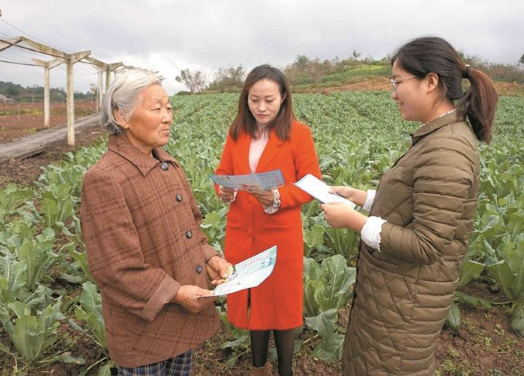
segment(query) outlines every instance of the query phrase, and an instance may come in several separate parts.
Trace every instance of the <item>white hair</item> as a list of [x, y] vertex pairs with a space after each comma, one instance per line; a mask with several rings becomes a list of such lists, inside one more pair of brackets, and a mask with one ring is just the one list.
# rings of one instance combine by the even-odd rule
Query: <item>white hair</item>
[[114, 113], [117, 109], [127, 122], [131, 118], [138, 104], [141, 92], [146, 88], [152, 85], [156, 84], [161, 86], [161, 79], [156, 75], [136, 70], [132, 70], [117, 76], [117, 77], [111, 85], [105, 96], [101, 110], [100, 117], [101, 125], [111, 134], [117, 135], [122, 133], [123, 129], [115, 117]]

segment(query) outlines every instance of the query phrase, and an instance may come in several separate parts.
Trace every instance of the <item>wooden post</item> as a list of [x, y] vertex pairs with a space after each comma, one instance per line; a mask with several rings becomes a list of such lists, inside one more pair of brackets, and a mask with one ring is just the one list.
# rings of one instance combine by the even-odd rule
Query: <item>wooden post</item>
[[86, 51], [70, 54], [21, 36], [15, 38], [7, 39], [0, 38], [0, 51], [15, 46], [20, 43], [24, 43], [38, 50], [40, 53], [52, 56], [58, 59], [48, 62], [32, 59], [45, 68], [44, 76], [45, 80], [44, 101], [44, 126], [49, 126], [49, 116], [50, 98], [49, 94], [50, 82], [50, 74], [49, 70], [62, 63], [67, 63], [67, 114], [68, 144], [74, 147], [74, 97], [73, 74], [73, 65], [80, 60], [84, 59], [100, 68], [98, 86], [99, 84], [99, 96], [97, 104], [102, 105], [102, 80], [103, 82], [102, 72], [106, 72], [105, 93], [108, 90], [111, 82], [111, 72], [124, 64], [122, 62], [107, 64], [93, 58], [89, 57], [91, 51]]
[[44, 127], [48, 128], [50, 124], [50, 69], [63, 63], [65, 61], [62, 59], [57, 59], [50, 61], [44, 61], [37, 59], [31, 59], [39, 65], [44, 66]]
[[107, 65], [106, 68], [106, 76], [105, 89], [104, 93], [106, 94], [108, 92], [111, 81], [111, 76], [110, 78], [111, 71], [109, 65]]
[[44, 69], [44, 128], [48, 128], [50, 124], [50, 70], [47, 66]]
[[116, 63], [108, 64], [106, 68], [106, 88], [105, 93], [107, 93], [111, 83], [111, 72], [113, 72], [114, 73], [117, 68], [124, 65], [123, 64], [122, 62], [118, 62]]
[[103, 104], [103, 72], [104, 71], [100, 70], [98, 72], [98, 84], [97, 91], [98, 95], [97, 102], [97, 112], [99, 112]]
[[[86, 57], [84, 60], [100, 68], [98, 85], [99, 91], [99, 107], [101, 107], [103, 102], [103, 98], [109, 87], [111, 81], [110, 78], [110, 72], [118, 67], [124, 64], [120, 62], [109, 64], [107, 64], [101, 61], [91, 57]], [[104, 71], [106, 74], [106, 80], [105, 84], [107, 84], [104, 91], [102, 85], [103, 81], [103, 77]]]
[[74, 118], [74, 96], [73, 73], [73, 64], [86, 57], [90, 54], [90, 51], [77, 52], [79, 53], [68, 54], [67, 65], [67, 131], [68, 145], [73, 146], [75, 145]]
[[90, 55], [91, 51], [86, 51], [70, 54], [64, 52], [34, 41], [28, 38], [21, 36], [19, 41], [28, 44], [34, 48], [45, 54], [52, 55], [66, 60], [67, 64], [67, 119], [68, 123], [67, 127], [68, 131], [68, 144], [74, 147], [74, 99], [73, 76], [73, 64], [82, 59]]
[[73, 73], [73, 64], [72, 59], [68, 59], [67, 64], [67, 106], [67, 133], [68, 145], [73, 146], [75, 145], [74, 118], [74, 96]]

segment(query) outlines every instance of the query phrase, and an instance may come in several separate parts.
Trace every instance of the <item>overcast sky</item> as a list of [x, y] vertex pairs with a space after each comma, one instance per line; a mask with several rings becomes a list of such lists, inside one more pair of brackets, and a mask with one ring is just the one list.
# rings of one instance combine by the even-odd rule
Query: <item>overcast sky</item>
[[[174, 79], [184, 68], [205, 70], [210, 78], [219, 67], [243, 65], [248, 70], [260, 64], [267, 63], [282, 67], [293, 62], [298, 55], [325, 60], [349, 58], [355, 49], [363, 57], [383, 58], [410, 39], [425, 35], [434, 35], [444, 37], [458, 50], [494, 63], [516, 64], [524, 52], [524, 0], [518, 0], [302, 0], [20, 0], [1, 0], [0, 38], [5, 39], [22, 35], [69, 53], [90, 50], [91, 56], [106, 63], [121, 62], [127, 65], [156, 70], [165, 78], [164, 86], [170, 95], [186, 88]], [[43, 67], [16, 65], [0, 61], [0, 81], [10, 81], [24, 86], [43, 85]], [[96, 70], [89, 65], [79, 63], [74, 66], [75, 90], [88, 91], [91, 83], [97, 83]], [[0, 51], [0, 60], [29, 63], [33, 57], [48, 61], [53, 58], [15, 48]], [[51, 87], [65, 87], [65, 68], [62, 64], [51, 71]]]

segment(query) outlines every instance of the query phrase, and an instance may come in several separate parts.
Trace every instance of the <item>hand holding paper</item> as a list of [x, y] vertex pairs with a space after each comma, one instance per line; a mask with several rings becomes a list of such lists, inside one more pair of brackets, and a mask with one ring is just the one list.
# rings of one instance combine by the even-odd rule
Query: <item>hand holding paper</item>
[[225, 295], [260, 285], [273, 271], [277, 256], [277, 247], [274, 246], [266, 250], [235, 265], [232, 273], [225, 281], [225, 282], [217, 286], [213, 291], [213, 295], [209, 295], [201, 296], [201, 298], [212, 297], [216, 297], [221, 295]]
[[239, 190], [231, 188], [227, 188], [223, 186], [219, 186], [218, 195], [220, 200], [224, 203], [228, 205], [232, 203], [235, 199], [238, 191]]
[[217, 255], [210, 258], [206, 263], [206, 271], [211, 280], [210, 282], [212, 285], [216, 285], [220, 284], [222, 280], [226, 278], [232, 274], [233, 266], [228, 261]]
[[253, 174], [235, 175], [210, 175], [210, 177], [213, 181], [216, 184], [223, 187], [241, 190], [269, 190], [277, 188], [285, 183], [284, 179], [280, 170], [273, 170], [271, 171]]
[[197, 313], [206, 308], [214, 301], [212, 300], [203, 300], [199, 298], [206, 297], [212, 297], [216, 298], [216, 295], [212, 295], [212, 291], [205, 289], [199, 287], [194, 285], [181, 285], [175, 297], [174, 302], [180, 305], [188, 311], [193, 313]]
[[323, 203], [328, 203], [341, 202], [345, 203], [349, 205], [353, 208], [355, 207], [355, 203], [335, 193], [330, 193], [330, 187], [326, 184], [311, 174], [307, 174], [301, 179], [295, 183], [296, 186], [308, 193], [315, 198]]
[[348, 228], [357, 232], [361, 232], [362, 228], [367, 221], [367, 217], [354, 210], [353, 205], [350, 205], [344, 202], [333, 202], [328, 204], [321, 204], [320, 207], [325, 213], [325, 217], [329, 225], [334, 228]]

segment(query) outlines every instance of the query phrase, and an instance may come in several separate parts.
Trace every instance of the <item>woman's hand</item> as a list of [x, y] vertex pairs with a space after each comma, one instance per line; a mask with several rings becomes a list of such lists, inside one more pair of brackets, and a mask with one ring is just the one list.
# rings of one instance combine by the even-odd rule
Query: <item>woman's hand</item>
[[365, 203], [367, 196], [367, 192], [365, 191], [356, 189], [351, 187], [339, 186], [330, 186], [330, 193], [335, 193], [351, 201], [357, 205], [362, 207]]
[[274, 199], [274, 192], [271, 190], [266, 190], [266, 191], [254, 189], [249, 189], [251, 190], [246, 191], [253, 196], [261, 205], [266, 207], [269, 206], [273, 205]]
[[209, 297], [207, 298], [199, 298], [205, 296], [209, 296], [213, 295], [212, 290], [203, 289], [197, 286], [193, 285], [182, 285], [179, 289], [174, 299], [174, 302], [180, 305], [188, 311], [194, 313], [198, 313], [203, 309], [215, 304], [214, 303], [215, 299]]
[[335, 202], [337, 203], [321, 204], [320, 207], [325, 213], [326, 220], [328, 221], [328, 224], [334, 228], [348, 228], [360, 233], [367, 220], [367, 217], [356, 211], [349, 204], [341, 202]]
[[223, 280], [227, 278], [232, 274], [233, 266], [232, 264], [228, 262], [224, 259], [217, 255], [210, 258], [206, 265], [206, 269], [207, 273], [211, 280], [211, 284], [215, 286], [221, 284]]
[[235, 199], [237, 190], [232, 188], [228, 188], [221, 186], [219, 186], [219, 190], [218, 195], [220, 200], [226, 204], [230, 204]]

